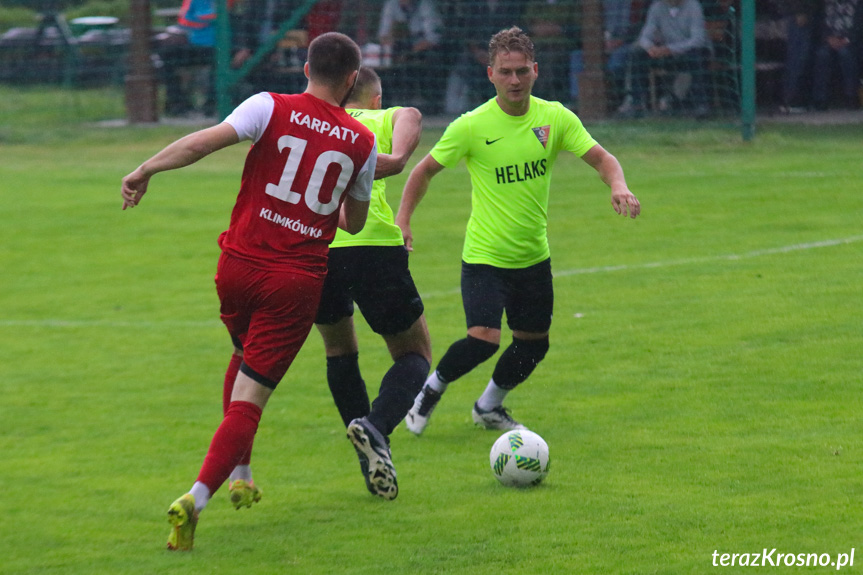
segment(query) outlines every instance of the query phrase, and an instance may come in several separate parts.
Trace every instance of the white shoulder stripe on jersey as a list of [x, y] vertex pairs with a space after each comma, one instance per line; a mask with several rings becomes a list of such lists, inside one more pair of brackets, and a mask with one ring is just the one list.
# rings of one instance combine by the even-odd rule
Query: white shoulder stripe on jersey
[[267, 128], [274, 111], [274, 101], [269, 93], [261, 92], [250, 97], [240, 104], [224, 121], [234, 127], [241, 141], [250, 140], [255, 144], [261, 138]]

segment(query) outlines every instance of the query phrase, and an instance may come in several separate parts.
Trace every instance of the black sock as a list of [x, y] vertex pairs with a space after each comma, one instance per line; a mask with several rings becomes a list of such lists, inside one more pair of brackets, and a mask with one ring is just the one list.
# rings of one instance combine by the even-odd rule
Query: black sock
[[450, 383], [464, 375], [494, 355], [500, 346], [468, 335], [466, 338], [455, 342], [449, 348], [437, 366], [436, 370], [443, 381]]
[[374, 400], [368, 420], [387, 437], [404, 417], [412, 406], [415, 398], [421, 389], [429, 372], [430, 364], [422, 355], [410, 353], [399, 358], [384, 376], [378, 397]]
[[365, 384], [360, 372], [358, 361], [358, 353], [339, 356], [327, 357], [327, 381], [335, 403], [343, 422], [346, 427], [354, 419], [367, 416], [370, 411], [369, 400]]
[[511, 390], [521, 383], [526, 380], [546, 354], [549, 348], [549, 337], [537, 340], [526, 340], [513, 337], [511, 345], [501, 354], [494, 371], [492, 378], [497, 386], [503, 389]]

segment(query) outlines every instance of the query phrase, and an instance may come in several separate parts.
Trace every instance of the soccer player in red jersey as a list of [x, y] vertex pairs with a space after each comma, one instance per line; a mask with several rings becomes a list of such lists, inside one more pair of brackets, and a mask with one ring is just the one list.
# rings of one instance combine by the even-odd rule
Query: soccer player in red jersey
[[[150, 177], [160, 172], [187, 166], [218, 150], [246, 139], [253, 142], [245, 162], [240, 189], [228, 230], [219, 237], [221, 253], [215, 280], [221, 306], [221, 316], [235, 345], [235, 356], [226, 378], [231, 397], [222, 422], [214, 436], [195, 484], [169, 507], [168, 518], [173, 527], [167, 543], [170, 550], [192, 550], [199, 513], [249, 451], [267, 400], [293, 361], [313, 325], [327, 266], [328, 246], [338, 226], [354, 234], [365, 225], [377, 157], [376, 137], [342, 108], [353, 88], [360, 65], [360, 48], [348, 37], [335, 32], [317, 37], [309, 46], [305, 71], [309, 81], [305, 93], [294, 95], [260, 93], [243, 102], [220, 124], [191, 134], [167, 146], [122, 180], [123, 209], [136, 206], [146, 192]], [[366, 448], [370, 457], [382, 457], [368, 448], [375, 440], [360, 433], [358, 439], [351, 439], [359, 453]]]
[[[372, 68], [362, 67], [351, 96], [346, 104], [347, 112], [373, 131], [377, 139], [378, 152], [372, 198], [365, 227], [357, 235], [337, 232], [328, 254], [328, 267], [315, 322], [323, 338], [326, 355], [328, 385], [339, 413], [357, 452], [367, 489], [374, 495], [389, 500], [397, 498], [398, 488], [388, 438], [410, 408], [427, 377], [431, 359], [431, 343], [423, 313], [424, 307], [408, 267], [408, 256], [399, 227], [394, 224], [392, 211], [386, 201], [386, 179], [401, 172], [418, 144], [422, 130], [422, 115], [414, 108], [394, 107], [382, 110], [382, 81]], [[358, 362], [359, 351], [353, 320], [355, 303], [372, 330], [382, 335], [394, 362], [383, 377], [377, 397], [371, 404]], [[230, 499], [236, 508], [250, 507], [261, 499], [261, 491], [251, 478], [251, 449], [229, 477]], [[233, 380], [229, 373], [224, 391], [228, 403]], [[242, 356], [233, 356], [237, 366]]]

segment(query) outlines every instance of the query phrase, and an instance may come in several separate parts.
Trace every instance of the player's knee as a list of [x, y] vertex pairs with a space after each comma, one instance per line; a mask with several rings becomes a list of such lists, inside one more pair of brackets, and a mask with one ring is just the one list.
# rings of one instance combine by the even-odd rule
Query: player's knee
[[432, 353], [430, 337], [425, 323], [421, 316], [409, 329], [393, 335], [385, 335], [383, 336], [391, 355], [393, 362], [409, 354], [413, 354], [423, 357], [430, 365], [432, 358]]
[[316, 324], [324, 344], [325, 352], [326, 357], [337, 357], [355, 354], [358, 352], [358, 344], [352, 323], [340, 322], [332, 325]]
[[549, 348], [549, 337], [528, 340], [514, 337], [512, 343], [503, 353], [494, 370], [493, 379], [498, 386], [504, 389], [512, 389], [527, 379], [536, 367], [544, 358]]

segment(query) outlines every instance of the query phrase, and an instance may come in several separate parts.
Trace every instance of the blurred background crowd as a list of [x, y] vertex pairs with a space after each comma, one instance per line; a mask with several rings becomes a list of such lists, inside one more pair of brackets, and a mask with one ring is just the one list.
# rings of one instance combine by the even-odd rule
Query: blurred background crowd
[[[621, 117], [672, 114], [706, 117], [739, 107], [740, 0], [228, 0], [230, 67], [238, 74], [230, 92], [236, 102], [258, 91], [296, 92], [304, 88], [302, 65], [308, 43], [323, 32], [338, 31], [348, 34], [362, 47], [365, 64], [376, 68], [383, 80], [389, 105], [414, 105], [428, 115], [461, 113], [494, 96], [486, 75], [488, 37], [502, 28], [517, 25], [529, 33], [535, 42], [540, 71], [534, 94], [579, 110], [585, 74], [591, 62], [590, 48], [601, 42], [602, 82], [609, 111]], [[786, 114], [833, 108], [858, 109], [861, 104], [861, 61], [863, 57], [863, 0], [757, 0], [755, 33], [758, 105]], [[46, 0], [41, 2], [0, 0], [0, 82], [65, 82], [83, 85], [122, 81], [127, 71], [130, 20], [129, 1]], [[162, 115], [215, 114], [216, 1], [212, 0], [149, 0], [153, 18], [150, 53], [160, 91]]]

